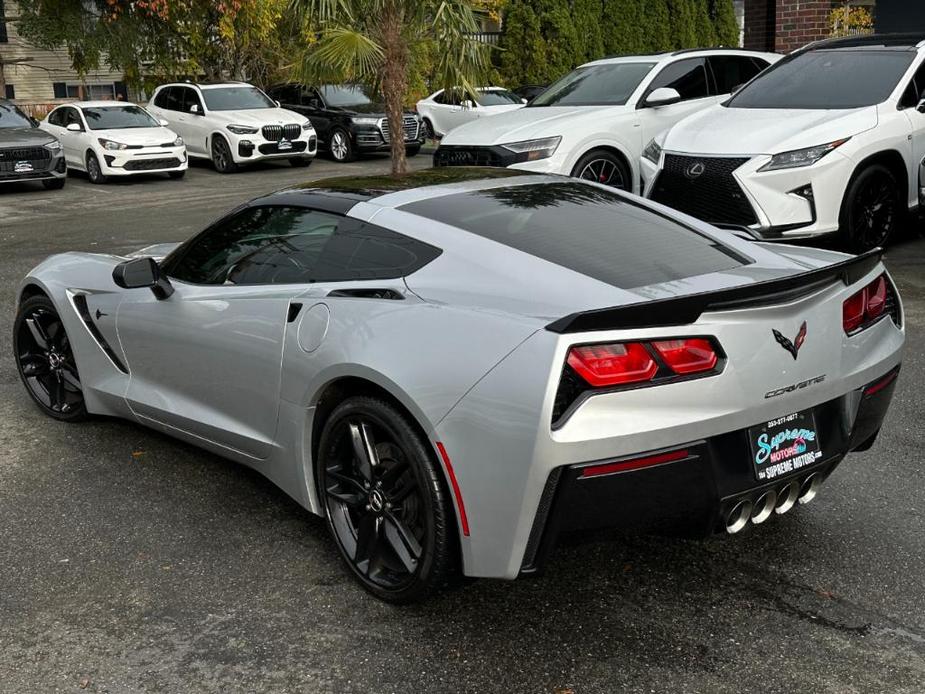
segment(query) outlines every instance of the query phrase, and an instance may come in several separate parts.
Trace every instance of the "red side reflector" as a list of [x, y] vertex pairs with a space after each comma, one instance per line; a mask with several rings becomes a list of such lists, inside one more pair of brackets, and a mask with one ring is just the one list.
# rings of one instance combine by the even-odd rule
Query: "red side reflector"
[[665, 362], [675, 373], [683, 375], [712, 370], [717, 365], [718, 357], [709, 340], [698, 338], [689, 338], [661, 341], [656, 341], [651, 343], [659, 353]]
[[436, 446], [441, 456], [451, 484], [459, 512], [461, 527], [464, 536], [468, 537], [470, 533], [467, 516], [462, 496], [450, 459], [445, 449], [444, 445], [440, 442], [436, 442]]
[[867, 396], [873, 395], [888, 386], [895, 381], [899, 372], [897, 368], [879, 380], [870, 385], [865, 390], [863, 395]]
[[589, 345], [572, 347], [568, 355], [567, 362], [580, 376], [592, 386], [601, 387], [648, 381], [653, 378], [658, 369], [656, 362], [641, 343], [619, 343], [617, 344]]
[[690, 457], [688, 450], [678, 450], [629, 460], [589, 466], [582, 469], [581, 477], [585, 478], [605, 475], [639, 469], [681, 460]]

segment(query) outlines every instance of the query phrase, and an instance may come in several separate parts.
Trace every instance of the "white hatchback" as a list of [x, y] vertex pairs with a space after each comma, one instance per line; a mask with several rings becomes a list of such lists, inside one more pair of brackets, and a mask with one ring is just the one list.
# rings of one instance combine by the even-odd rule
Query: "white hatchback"
[[634, 192], [638, 191], [640, 154], [649, 140], [684, 117], [715, 104], [781, 57], [777, 54], [727, 49], [680, 50], [657, 55], [606, 58], [583, 65], [554, 83], [524, 108], [460, 127], [447, 134], [434, 156], [434, 166], [506, 166], [538, 173], [555, 173], [580, 177]]
[[40, 128], [52, 134], [60, 141], [69, 168], [87, 172], [90, 182], [98, 184], [103, 183], [110, 177], [120, 177], [148, 173], [166, 173], [173, 178], [182, 178], [188, 167], [186, 148], [182, 139], [140, 106], [130, 103], [110, 101], [84, 101], [62, 105], [51, 111], [40, 124]]
[[428, 137], [442, 137], [457, 127], [476, 120], [522, 108], [528, 102], [512, 92], [500, 87], [486, 87], [477, 89], [475, 95], [466, 95], [460, 90], [440, 90], [417, 102], [416, 109], [422, 118]]
[[270, 159], [288, 160], [293, 166], [308, 166], [317, 153], [317, 136], [311, 123], [306, 117], [282, 108], [258, 88], [246, 83], [233, 82], [208, 84], [180, 83], [162, 85], [155, 90], [148, 108], [154, 115], [166, 121], [185, 139], [190, 157], [210, 159], [219, 173], [232, 173], [242, 165]]

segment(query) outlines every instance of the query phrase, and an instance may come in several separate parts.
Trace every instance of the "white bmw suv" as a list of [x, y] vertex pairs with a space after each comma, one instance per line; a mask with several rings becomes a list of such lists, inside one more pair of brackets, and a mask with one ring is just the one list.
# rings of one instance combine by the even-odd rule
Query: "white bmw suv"
[[907, 210], [919, 205], [925, 150], [925, 36], [875, 35], [820, 41], [794, 52], [749, 83], [724, 103], [688, 117], [649, 143], [641, 161], [647, 197], [719, 226], [748, 228], [750, 233], [770, 241], [817, 237], [840, 232], [842, 246], [856, 252], [885, 245]]
[[189, 156], [210, 159], [220, 173], [233, 173], [241, 165], [269, 159], [288, 159], [293, 166], [308, 166], [317, 152], [317, 136], [310, 121], [296, 113], [282, 108], [259, 89], [249, 84], [236, 82], [209, 84], [178, 83], [162, 85], [156, 89], [147, 108], [155, 116], [168, 122], [170, 128], [179, 134], [185, 142]]
[[607, 58], [582, 65], [549, 87], [524, 107], [463, 125], [448, 132], [434, 156], [434, 166], [506, 166], [539, 173], [558, 173], [589, 179], [634, 192], [639, 191], [639, 158], [644, 147], [653, 137], [686, 116], [713, 105], [781, 57], [777, 54], [731, 49], [695, 49], [654, 55]]

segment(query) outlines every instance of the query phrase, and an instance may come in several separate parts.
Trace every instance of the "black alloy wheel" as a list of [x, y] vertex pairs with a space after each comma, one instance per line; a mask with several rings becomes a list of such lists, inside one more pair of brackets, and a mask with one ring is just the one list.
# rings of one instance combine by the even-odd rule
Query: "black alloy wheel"
[[346, 400], [333, 411], [325, 424], [319, 445], [318, 480], [327, 523], [343, 558], [360, 584], [377, 597], [393, 603], [417, 602], [446, 583], [453, 572], [456, 553], [453, 508], [447, 497], [441, 474], [427, 445], [404, 415], [389, 403], [372, 397], [356, 396]]
[[102, 184], [106, 183], [106, 177], [102, 172], [97, 156], [92, 152], [87, 153], [86, 166], [88, 177], [91, 183], [96, 184]]
[[215, 168], [219, 173], [226, 174], [237, 172], [238, 167], [233, 158], [227, 141], [220, 134], [213, 137], [211, 148], [212, 161]]
[[436, 135], [432, 124], [429, 119], [425, 118], [422, 123], [422, 134], [425, 140], [436, 140]]
[[849, 185], [841, 211], [840, 224], [847, 248], [854, 253], [860, 253], [876, 247], [885, 247], [898, 226], [902, 216], [902, 194], [896, 178], [889, 169], [879, 164], [875, 164], [864, 169], [854, 177]]
[[631, 176], [625, 164], [620, 157], [608, 150], [593, 150], [582, 157], [573, 168], [571, 176], [592, 181], [623, 190], [631, 190]]
[[356, 157], [352, 143], [349, 134], [341, 128], [335, 128], [332, 133], [329, 147], [331, 156], [335, 161], [342, 162], [349, 162], [354, 161]]
[[35, 296], [23, 302], [14, 321], [13, 345], [18, 371], [30, 395], [44, 413], [56, 419], [67, 421], [80, 421], [87, 416], [80, 377], [68, 335], [52, 302], [46, 296]]

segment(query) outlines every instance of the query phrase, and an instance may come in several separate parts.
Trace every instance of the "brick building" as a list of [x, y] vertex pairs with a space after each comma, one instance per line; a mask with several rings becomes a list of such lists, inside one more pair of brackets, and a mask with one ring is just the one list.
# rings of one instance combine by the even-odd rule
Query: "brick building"
[[[829, 34], [829, 17], [833, 8], [846, 5], [846, 0], [745, 0], [744, 17], [744, 47], [757, 50], [787, 53], [815, 40], [826, 38]], [[851, 6], [867, 6], [878, 17], [877, 7], [910, 3], [914, 5], [921, 0], [847, 0]]]

